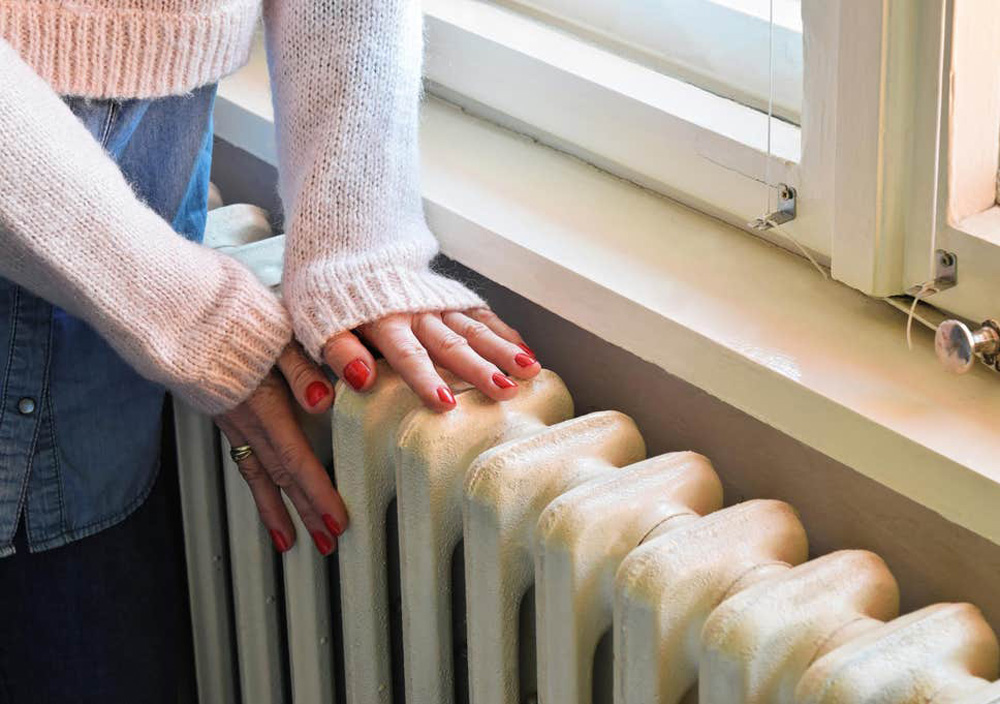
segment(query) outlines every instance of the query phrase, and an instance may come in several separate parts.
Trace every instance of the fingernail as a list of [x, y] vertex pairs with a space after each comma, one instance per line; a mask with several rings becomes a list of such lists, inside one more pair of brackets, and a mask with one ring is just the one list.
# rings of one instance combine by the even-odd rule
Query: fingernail
[[442, 386], [437, 389], [437, 395], [441, 402], [451, 405], [455, 405], [456, 403], [455, 397], [449, 387], [445, 386]]
[[371, 371], [367, 364], [361, 359], [356, 359], [345, 366], [342, 377], [348, 382], [348, 384], [356, 390], [363, 388], [369, 377]]
[[340, 524], [329, 514], [323, 514], [322, 519], [326, 527], [332, 534], [338, 537], [343, 534], [344, 531]]
[[527, 354], [521, 353], [516, 355], [515, 356], [515, 362], [521, 367], [527, 367], [531, 366], [536, 363], [536, 359]]
[[306, 399], [309, 406], [314, 407], [324, 400], [330, 393], [329, 389], [323, 382], [315, 381], [308, 385], [306, 392]]
[[280, 531], [273, 529], [269, 531], [273, 543], [276, 550], [280, 553], [286, 552], [290, 549], [290, 545], [284, 535]]
[[518, 385], [512, 380], [500, 373], [498, 372], [493, 374], [492, 379], [495, 385], [504, 389], [514, 388]]
[[537, 360], [537, 356], [530, 347], [523, 343], [518, 343], [519, 347], [532, 357]]
[[333, 548], [332, 542], [326, 534], [319, 531], [317, 531], [310, 533], [318, 550], [323, 556], [327, 556], [332, 552]]

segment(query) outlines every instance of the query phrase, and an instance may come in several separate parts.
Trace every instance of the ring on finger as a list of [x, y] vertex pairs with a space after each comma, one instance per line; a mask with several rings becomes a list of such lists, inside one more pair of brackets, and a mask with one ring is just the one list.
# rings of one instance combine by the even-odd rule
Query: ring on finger
[[253, 451], [250, 445], [245, 444], [236, 447], [232, 447], [229, 452], [231, 459], [237, 464], [253, 455]]

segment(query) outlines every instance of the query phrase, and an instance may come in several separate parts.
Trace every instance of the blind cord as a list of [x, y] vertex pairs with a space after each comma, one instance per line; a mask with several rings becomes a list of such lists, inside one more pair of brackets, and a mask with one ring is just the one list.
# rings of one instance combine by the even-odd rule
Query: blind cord
[[764, 208], [761, 220], [767, 224], [771, 230], [779, 234], [793, 244], [796, 248], [812, 265], [824, 279], [829, 279], [828, 273], [801, 242], [767, 215], [773, 211], [771, 205], [771, 194], [775, 187], [771, 178], [771, 165], [773, 157], [772, 138], [774, 114], [774, 0], [769, 0], [768, 51], [768, 98], [766, 128], [766, 156], [764, 180]]

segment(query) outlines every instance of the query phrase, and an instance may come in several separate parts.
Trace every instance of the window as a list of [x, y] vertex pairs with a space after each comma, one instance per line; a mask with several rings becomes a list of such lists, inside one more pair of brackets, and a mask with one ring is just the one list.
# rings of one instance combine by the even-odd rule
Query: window
[[[941, 22], [943, 29], [941, 82], [939, 87], [941, 124], [937, 142], [940, 163], [936, 201], [939, 205], [933, 233], [933, 247], [953, 252], [957, 256], [959, 267], [958, 287], [934, 295], [932, 302], [975, 321], [1000, 317], [1000, 213], [997, 203], [997, 172], [1000, 165], [1000, 4], [983, 0], [952, 0]], [[906, 274], [910, 282], [934, 275], [916, 262]], [[918, 251], [928, 248], [926, 243], [915, 242]]]
[[674, 0], [670, 2], [624, 2], [604, 0], [496, 0], [496, 4], [506, 5], [563, 27], [579, 36], [661, 72], [764, 112], [768, 111], [772, 95], [771, 64], [774, 70], [772, 113], [793, 124], [799, 124], [802, 98], [802, 25], [800, 0], [735, 0]]
[[897, 295], [935, 277], [935, 250], [946, 249], [959, 255], [959, 286], [934, 296], [933, 303], [973, 319], [1000, 314], [985, 307], [1000, 287], [1000, 210], [996, 205], [1000, 156], [1000, 3], [988, 0], [736, 0], [424, 0], [428, 31], [427, 91], [480, 115], [740, 227], [775, 208], [781, 183], [797, 190], [797, 216], [779, 228], [758, 234], [792, 250], [791, 239], [808, 249], [837, 279], [871, 296]]
[[[619, 23], [617, 37], [593, 38], [598, 9], [628, 5], [597, 0], [578, 2], [547, 0], [502, 5], [484, 0], [424, 0], [429, 45], [425, 70], [428, 91], [472, 112], [564, 150], [609, 171], [742, 227], [775, 205], [779, 182], [797, 188], [799, 204], [816, 203], [785, 228], [821, 258], [829, 258], [829, 240], [824, 185], [829, 179], [824, 162], [802, 154], [803, 140], [817, 145], [823, 140], [808, 137], [809, 126], [769, 117], [765, 111], [726, 96], [718, 71], [711, 90], [670, 74], [682, 61], [675, 54], [671, 70], [664, 58], [669, 41], [656, 47], [647, 41], [641, 53], [626, 23]], [[679, 0], [658, 5], [724, 12], [762, 42], [757, 56], [769, 55], [767, 22], [759, 16], [732, 8], [738, 5], [761, 7], [761, 0]], [[799, 115], [826, 110], [821, 101], [813, 108], [804, 94]], [[727, 43], [702, 32], [702, 38], [721, 54]], [[768, 64], [758, 61], [757, 86], [768, 78]], [[669, 25], [667, 11], [662, 11], [660, 21]], [[827, 14], [826, 5], [819, 3], [818, 14]], [[621, 50], [629, 37], [632, 50]], [[783, 236], [775, 234], [774, 240], [787, 244]], [[726, 78], [733, 85], [735, 73]]]

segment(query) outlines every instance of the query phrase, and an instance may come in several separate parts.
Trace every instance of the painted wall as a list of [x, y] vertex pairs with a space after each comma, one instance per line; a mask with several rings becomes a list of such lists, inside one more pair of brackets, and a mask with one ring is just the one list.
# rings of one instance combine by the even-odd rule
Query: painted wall
[[[902, 496], [633, 355], [581, 329], [508, 290], [454, 263], [443, 262], [442, 267], [483, 293], [499, 315], [519, 329], [544, 364], [561, 375], [575, 398], [577, 414], [606, 409], [621, 410], [635, 419], [645, 437], [651, 455], [674, 450], [694, 450], [709, 456], [724, 482], [727, 505], [750, 498], [778, 498], [795, 505], [808, 532], [814, 556], [843, 548], [865, 548], [881, 554], [900, 583], [904, 613], [936, 601], [970, 601], [981, 608], [995, 630], [1000, 634], [1000, 590], [995, 589], [1000, 572], [1000, 547]], [[251, 202], [276, 212], [275, 169], [218, 140], [213, 178], [229, 202]]]

